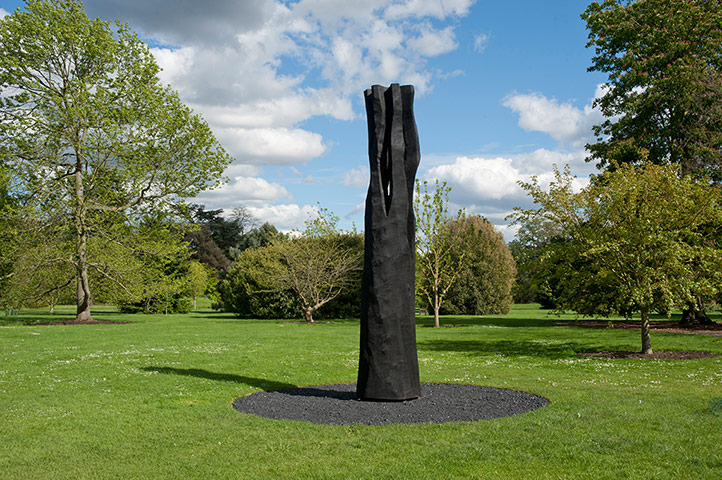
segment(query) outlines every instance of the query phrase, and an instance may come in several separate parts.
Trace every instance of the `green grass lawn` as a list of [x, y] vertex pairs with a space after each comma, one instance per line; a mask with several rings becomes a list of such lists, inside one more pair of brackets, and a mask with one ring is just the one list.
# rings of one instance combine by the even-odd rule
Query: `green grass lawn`
[[[522, 304], [506, 316], [441, 318], [459, 328], [417, 328], [421, 381], [465, 383], [523, 390], [549, 398], [552, 405], [515, 417], [470, 423], [375, 426], [330, 426], [266, 419], [236, 412], [230, 405], [236, 397], [264, 389], [355, 381], [358, 350], [358, 321], [311, 325], [242, 319], [205, 310], [181, 316], [120, 315], [111, 308], [95, 308], [96, 319], [132, 322], [124, 325], [49, 326], [26, 325], [22, 322], [71, 319], [71, 314], [24, 311], [17, 316], [0, 318], [0, 479], [56, 478], [204, 478], [459, 478], [722, 479], [722, 413], [714, 406], [722, 397], [722, 358], [691, 360], [613, 360], [575, 356], [580, 351], [640, 348], [639, 331], [550, 326], [558, 317]], [[722, 338], [652, 332], [653, 349], [722, 352]], [[426, 316], [419, 323], [429, 325], [433, 320]]]

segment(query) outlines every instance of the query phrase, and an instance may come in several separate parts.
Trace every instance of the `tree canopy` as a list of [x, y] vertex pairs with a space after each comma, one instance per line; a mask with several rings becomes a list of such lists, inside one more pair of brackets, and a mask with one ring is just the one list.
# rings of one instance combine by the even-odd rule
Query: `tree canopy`
[[319, 215], [307, 219], [303, 234], [287, 241], [275, 243], [275, 248], [281, 259], [278, 269], [271, 273], [279, 289], [293, 290], [298, 299], [306, 322], [313, 323], [313, 313], [339, 296], [358, 279], [363, 263], [363, 250], [361, 237], [353, 233], [340, 231], [337, 226], [339, 218], [326, 209], [319, 209]]
[[579, 193], [572, 192], [572, 175], [555, 170], [556, 178], [547, 191], [541, 188], [536, 178], [523, 185], [539, 207], [535, 210], [517, 210], [517, 219], [542, 218], [561, 226], [565, 242], [551, 242], [552, 248], [545, 253], [545, 262], [555, 262], [569, 274], [558, 297], [559, 308], [591, 313], [612, 311], [627, 314], [636, 310], [642, 314], [642, 352], [652, 352], [649, 330], [649, 312], [657, 308], [667, 310], [691, 301], [697, 294], [714, 294], [719, 290], [722, 266], [722, 253], [713, 243], [719, 232], [709, 226], [719, 226], [722, 219], [722, 193], [719, 187], [687, 176], [679, 176], [679, 166], [660, 166], [649, 163], [638, 167], [623, 164], [605, 172]]
[[337, 317], [358, 316], [361, 284], [361, 269], [363, 258], [363, 236], [353, 232], [345, 232], [338, 229], [338, 217], [322, 207], [318, 215], [308, 219], [304, 231], [291, 235], [280, 234], [269, 224], [265, 224], [246, 235], [250, 244], [237, 255], [221, 287], [223, 300], [226, 307], [240, 316], [266, 318], [289, 318], [301, 311], [306, 321], [312, 323], [319, 309], [323, 308], [326, 315], [332, 314]]
[[26, 222], [24, 235], [14, 252], [3, 252], [11, 256], [46, 238], [61, 238], [57, 250], [33, 261], [33, 268], [40, 270], [63, 264], [73, 272], [77, 289], [77, 321], [91, 320], [91, 278], [96, 276], [113, 282], [131, 294], [138, 279], [134, 274], [148, 255], [173, 255], [175, 251], [157, 237], [167, 226], [144, 220], [160, 213], [172, 220], [175, 205], [203, 190], [217, 185], [230, 158], [214, 137], [208, 125], [181, 102], [176, 93], [161, 84], [157, 75], [160, 70], [147, 46], [124, 24], [88, 19], [81, 3], [70, 0], [28, 0], [24, 11], [18, 10], [0, 21], [0, 161], [11, 169], [10, 191], [18, 203], [18, 214]]
[[669, 162], [681, 165], [683, 172], [702, 172], [712, 175], [717, 180], [722, 180], [722, 45], [722, 3], [718, 0], [640, 0], [632, 2], [620, 0], [607, 0], [591, 3], [582, 15], [589, 32], [588, 47], [595, 47], [595, 53], [590, 70], [609, 74], [604, 95], [595, 102], [607, 119], [594, 129], [598, 139], [586, 147], [602, 167], [610, 167], [614, 162], [638, 164], [645, 161], [661, 164]]
[[442, 309], [445, 314], [470, 315], [507, 314], [513, 305], [512, 290], [516, 273], [515, 263], [510, 251], [501, 233], [495, 229], [494, 225], [480, 215], [470, 215], [464, 219], [451, 222], [449, 226], [451, 234], [448, 240], [462, 244], [460, 248], [451, 248], [454, 255], [463, 255], [463, 261], [456, 279], [447, 293]]

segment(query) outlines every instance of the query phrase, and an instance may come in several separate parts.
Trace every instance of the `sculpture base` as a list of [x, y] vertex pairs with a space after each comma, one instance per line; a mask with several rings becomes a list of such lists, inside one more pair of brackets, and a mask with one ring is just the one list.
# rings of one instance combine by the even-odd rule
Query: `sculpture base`
[[546, 398], [521, 391], [473, 385], [425, 383], [421, 385], [422, 395], [415, 400], [387, 402], [379, 401], [359, 401], [355, 393], [356, 384], [338, 384], [300, 387], [258, 392], [238, 398], [233, 403], [233, 408], [237, 411], [272, 419], [301, 421], [331, 425], [373, 425], [469, 422], [517, 415], [546, 406], [550, 403]]

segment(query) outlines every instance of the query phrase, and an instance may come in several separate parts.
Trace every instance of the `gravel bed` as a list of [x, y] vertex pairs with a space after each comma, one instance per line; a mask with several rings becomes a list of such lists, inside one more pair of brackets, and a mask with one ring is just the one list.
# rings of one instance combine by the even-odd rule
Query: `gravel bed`
[[398, 402], [361, 401], [356, 398], [356, 384], [339, 384], [299, 387], [259, 392], [237, 398], [232, 406], [239, 412], [252, 414], [267, 418], [303, 421], [320, 424], [339, 425], [365, 424], [370, 425], [429, 423], [440, 423], [491, 419], [515, 415], [540, 408], [551, 403], [546, 398], [520, 391], [472, 385], [422, 383], [421, 396], [413, 400]]

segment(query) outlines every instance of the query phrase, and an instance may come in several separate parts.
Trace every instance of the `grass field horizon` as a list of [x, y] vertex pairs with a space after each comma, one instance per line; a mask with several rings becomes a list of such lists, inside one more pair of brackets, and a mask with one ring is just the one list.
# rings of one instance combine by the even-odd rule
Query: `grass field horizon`
[[[714, 407], [722, 398], [722, 358], [675, 360], [640, 360], [579, 357], [578, 352], [606, 350], [640, 350], [639, 331], [551, 325], [559, 319], [577, 319], [575, 315], [551, 315], [535, 306], [517, 305], [508, 315], [443, 317], [442, 324], [459, 328], [417, 328], [417, 345], [422, 382], [463, 383], [520, 390], [549, 398], [551, 405], [517, 416], [477, 422], [376, 426], [335, 426], [266, 419], [236, 412], [230, 404], [237, 397], [262, 390], [299, 386], [355, 382], [358, 356], [358, 320], [336, 320], [326, 324], [306, 325], [277, 320], [247, 320], [205, 309], [182, 315], [121, 315], [113, 307], [95, 306], [95, 319], [128, 322], [114, 325], [27, 325], [23, 322], [72, 319], [72, 308], [60, 307], [52, 315], [42, 311], [21, 311], [18, 316], [0, 317], [0, 405], [2, 414], [0, 469], [3, 478], [608, 478], [719, 478], [722, 474], [722, 414]], [[722, 352], [721, 337], [652, 332], [653, 349]], [[418, 318], [419, 327], [433, 324], [433, 317]]]

